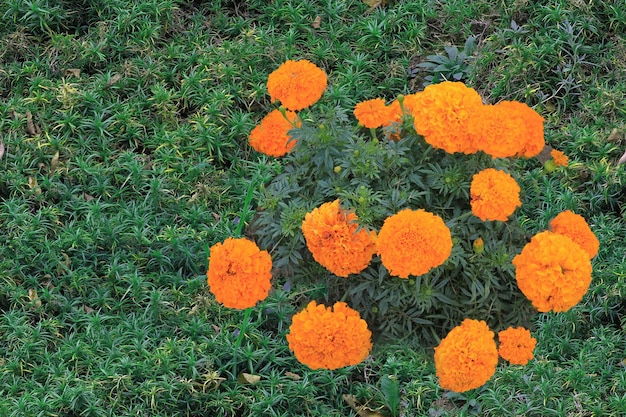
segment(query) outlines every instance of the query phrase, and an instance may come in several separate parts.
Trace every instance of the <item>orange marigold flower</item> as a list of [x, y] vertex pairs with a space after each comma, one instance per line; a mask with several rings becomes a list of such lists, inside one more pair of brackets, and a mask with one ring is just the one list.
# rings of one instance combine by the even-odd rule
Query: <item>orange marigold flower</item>
[[269, 75], [267, 85], [268, 91], [272, 101], [278, 101], [286, 108], [293, 111], [299, 111], [312, 105], [320, 99], [327, 86], [327, 77], [325, 72], [314, 64], [307, 60], [300, 60], [298, 61], [288, 60], [281, 65]]
[[417, 133], [423, 136], [425, 141], [435, 148], [442, 149], [451, 154], [457, 152], [469, 154], [475, 153], [477, 149], [473, 143], [467, 128], [470, 115], [478, 108], [482, 107], [482, 99], [474, 89], [466, 87], [463, 83], [446, 81], [441, 83], [429, 85], [406, 105], [411, 109], [414, 119], [414, 123]]
[[514, 257], [513, 261], [516, 271], [516, 280], [520, 290], [540, 312], [565, 312], [582, 300], [590, 285], [592, 268], [589, 256], [580, 246], [567, 236], [549, 231], [544, 231], [534, 236], [529, 243], [525, 245], [521, 253]]
[[465, 319], [460, 325], [452, 329], [435, 349], [434, 359], [437, 377], [442, 388], [458, 392], [465, 392], [482, 386], [492, 377], [495, 372], [498, 359], [498, 353], [493, 333], [484, 321], [479, 321], [471, 319]]
[[510, 327], [505, 330], [499, 332], [498, 335], [499, 344], [498, 351], [500, 357], [515, 365], [525, 365], [535, 357], [533, 353], [536, 346], [536, 339], [532, 337], [530, 331], [522, 327], [515, 328]]
[[472, 213], [483, 221], [490, 220], [506, 221], [516, 208], [521, 206], [521, 202], [519, 197], [520, 191], [520, 187], [512, 176], [505, 172], [491, 168], [487, 168], [474, 175], [470, 186], [471, 204]]
[[554, 219], [552, 219], [549, 225], [552, 232], [567, 236], [579, 245], [589, 255], [590, 259], [596, 256], [600, 245], [599, 241], [583, 217], [569, 210], [559, 213]]
[[377, 128], [388, 122], [391, 117], [391, 113], [385, 102], [382, 98], [375, 98], [357, 103], [353, 112], [359, 123], [366, 128]]
[[564, 167], [568, 165], [568, 157], [562, 152], [555, 149], [550, 150], [550, 154], [556, 166], [562, 166]]
[[327, 369], [331, 370], [360, 363], [368, 356], [372, 348], [371, 333], [365, 321], [360, 317], [359, 313], [351, 308], [345, 302], [336, 302], [333, 307], [318, 306], [315, 301], [311, 301], [305, 309], [293, 316], [289, 333], [286, 337], [290, 348], [294, 353], [298, 361], [308, 366], [312, 369]]
[[251, 132], [249, 136], [249, 144], [257, 151], [271, 156], [278, 157], [285, 155], [294, 147], [297, 141], [292, 139], [288, 133], [290, 129], [301, 126], [301, 122], [295, 112], [286, 111], [284, 116], [279, 109], [275, 109], [265, 116], [261, 121]]
[[254, 242], [244, 238], [228, 238], [222, 243], [217, 243], [210, 248], [209, 265], [207, 273], [207, 279], [210, 290], [215, 296], [218, 302], [229, 308], [242, 309], [253, 307], [257, 302], [266, 298], [270, 289], [272, 262], [271, 257], [267, 251], [261, 251]]
[[368, 266], [376, 250], [375, 241], [375, 233], [359, 228], [357, 215], [353, 212], [341, 208], [339, 199], [334, 201], [326, 203], [306, 214], [302, 226], [302, 231], [308, 247], [316, 261], [336, 275], [342, 277], [346, 277], [350, 274], [359, 273]]
[[543, 124], [544, 120], [536, 111], [524, 103], [513, 101], [504, 101], [497, 104], [502, 111], [508, 114], [508, 119], [512, 120], [518, 126], [515, 132], [522, 145], [520, 152], [516, 155], [528, 158], [536, 156], [542, 151], [545, 146], [544, 135], [544, 128]]
[[468, 124], [468, 131], [474, 145], [480, 150], [496, 158], [503, 158], [515, 156], [523, 151], [526, 138], [523, 136], [526, 132], [525, 122], [520, 118], [514, 117], [510, 117], [510, 111], [505, 104], [500, 103], [495, 105], [484, 105], [476, 108], [469, 119]]
[[417, 210], [404, 209], [386, 219], [378, 235], [376, 243], [378, 252], [384, 265], [391, 275], [406, 279], [410, 275], [423, 275], [432, 269], [444, 263], [451, 253], [452, 247], [452, 240], [450, 231], [442, 219], [436, 215], [421, 209]]

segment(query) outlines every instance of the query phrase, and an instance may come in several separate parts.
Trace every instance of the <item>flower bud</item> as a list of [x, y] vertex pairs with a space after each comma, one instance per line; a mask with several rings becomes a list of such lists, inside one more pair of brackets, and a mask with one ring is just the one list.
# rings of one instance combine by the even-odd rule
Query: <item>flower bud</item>
[[483, 239], [479, 237], [479, 238], [474, 241], [472, 245], [475, 253], [478, 254], [479, 254], [483, 253], [484, 249], [484, 243]]

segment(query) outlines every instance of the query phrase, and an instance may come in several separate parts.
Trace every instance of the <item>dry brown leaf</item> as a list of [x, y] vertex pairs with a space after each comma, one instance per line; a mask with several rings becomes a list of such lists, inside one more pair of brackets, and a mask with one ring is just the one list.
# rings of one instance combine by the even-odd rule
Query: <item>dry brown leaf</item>
[[286, 373], [285, 371], [285, 376], [286, 376], [292, 379], [293, 380], [297, 380], [301, 379], [301, 376], [295, 373], [294, 373], [287, 371]]
[[59, 163], [59, 152], [57, 151], [53, 156], [51, 159], [50, 166], [50, 173], [54, 173], [55, 170]]
[[107, 83], [105, 87], [105, 88], [109, 88], [110, 87], [119, 81], [122, 77], [122, 75], [120, 74], [116, 74], [111, 77], [111, 78]]
[[1, 139], [0, 140], [0, 160], [1, 160], [4, 154], [5, 150], [4, 144], [3, 143]]
[[355, 396], [346, 394], [343, 394], [342, 396], [344, 400], [360, 417], [384, 417], [386, 416], [377, 411], [363, 405], [359, 405], [357, 400]]
[[36, 136], [40, 134], [41, 130], [37, 124], [33, 121], [33, 116], [30, 110], [26, 110], [26, 127], [27, 133], [31, 135], [32, 136]]
[[86, 313], [91, 313], [95, 311], [94, 309], [86, 305], [83, 305], [83, 309], [85, 312]]
[[314, 29], [318, 29], [320, 27], [321, 21], [321, 16], [317, 15], [311, 25]]
[[618, 165], [622, 165], [620, 164], [626, 163], [626, 151], [619, 160], [617, 164]]
[[245, 384], [254, 384], [258, 383], [261, 379], [261, 376], [249, 374], [247, 373], [240, 373], [237, 379], [238, 383]]
[[608, 142], [617, 142], [619, 139], [620, 133], [621, 133], [619, 129], [617, 128], [613, 128], [610, 134], [607, 139]]
[[70, 69], [66, 69], [64, 73], [66, 77], [71, 77], [80, 78], [81, 69], [72, 68], [68, 68]]

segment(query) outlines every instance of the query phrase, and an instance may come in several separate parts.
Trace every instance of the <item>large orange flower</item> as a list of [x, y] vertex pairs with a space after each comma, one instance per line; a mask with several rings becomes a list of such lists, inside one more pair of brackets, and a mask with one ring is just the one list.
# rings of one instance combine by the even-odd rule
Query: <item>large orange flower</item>
[[437, 377], [442, 388], [458, 392], [465, 392], [482, 386], [492, 377], [495, 372], [498, 359], [498, 353], [493, 333], [484, 321], [479, 321], [471, 319], [465, 319], [461, 324], [451, 330], [435, 349], [434, 359]]
[[384, 100], [381, 98], [375, 98], [357, 103], [353, 112], [359, 123], [366, 128], [377, 128], [382, 126], [389, 121], [392, 116], [391, 111], [386, 105]]
[[299, 111], [312, 105], [320, 99], [327, 86], [327, 77], [325, 72], [314, 64], [307, 60], [302, 60], [296, 61], [288, 60], [271, 73], [268, 78], [267, 87], [272, 101], [278, 101], [286, 108], [293, 111]]
[[390, 274], [402, 278], [406, 278], [410, 275], [423, 275], [432, 269], [444, 263], [451, 253], [452, 247], [452, 240], [450, 231], [442, 219], [438, 216], [421, 209], [416, 211], [405, 209], [389, 217], [385, 220], [377, 238], [376, 246], [383, 264], [388, 270]]
[[360, 272], [368, 266], [376, 250], [375, 241], [375, 233], [358, 227], [356, 213], [342, 209], [338, 199], [333, 202], [325, 203], [311, 212], [306, 214], [302, 225], [302, 229], [307, 245], [315, 260], [336, 275], [343, 277]]
[[295, 146], [297, 140], [292, 140], [288, 133], [289, 130], [294, 128], [294, 125], [298, 127], [302, 124], [295, 112], [286, 111], [284, 116], [279, 110], [275, 109], [265, 116], [261, 121], [251, 132], [249, 138], [250, 145], [257, 151], [271, 156], [278, 157], [285, 155]]
[[590, 285], [592, 268], [589, 256], [580, 246], [567, 236], [549, 231], [544, 231], [534, 236], [529, 243], [525, 245], [521, 253], [514, 257], [513, 261], [516, 271], [516, 279], [518, 286], [522, 292], [539, 312], [564, 312], [580, 302]]
[[352, 309], [345, 302], [336, 302], [333, 307], [326, 307], [311, 300], [306, 309], [293, 316], [289, 334], [286, 335], [289, 346], [298, 360], [312, 369], [327, 369], [331, 370], [360, 363], [368, 356], [372, 348], [371, 333], [366, 323], [360, 316], [358, 312]]
[[508, 113], [508, 118], [514, 121], [518, 127], [516, 133], [522, 144], [521, 151], [516, 155], [528, 158], [536, 156], [545, 148], [543, 119], [536, 111], [524, 103], [513, 101], [504, 101], [497, 104], [503, 112]]
[[477, 107], [470, 117], [468, 124], [468, 131], [472, 139], [473, 144], [480, 150], [494, 157], [499, 158], [511, 157], [521, 153], [523, 151], [526, 139], [523, 135], [526, 133], [526, 125], [522, 119], [514, 117], [510, 117], [510, 111], [507, 106], [500, 103], [495, 105], [486, 105]]
[[422, 92], [416, 94], [407, 104], [413, 114], [416, 131], [432, 146], [450, 153], [460, 152], [468, 154], [474, 154], [477, 150], [467, 129], [470, 116], [476, 109], [482, 107], [482, 99], [475, 90], [467, 87], [462, 82], [451, 82], [448, 81], [427, 86]]
[[551, 220], [550, 225], [550, 231], [567, 236], [577, 243], [581, 248], [587, 252], [590, 258], [595, 257], [599, 249], [599, 241], [583, 217], [568, 210], [561, 213]]
[[521, 202], [519, 196], [521, 190], [514, 178], [506, 172], [497, 170], [492, 168], [487, 168], [474, 175], [470, 186], [471, 204], [472, 213], [483, 221], [490, 220], [506, 221], [516, 208], [521, 206]]
[[257, 302], [266, 298], [270, 289], [272, 262], [271, 257], [267, 251], [260, 251], [255, 243], [245, 238], [228, 238], [222, 243], [217, 243], [210, 248], [209, 267], [207, 273], [207, 279], [210, 290], [215, 296], [217, 301], [229, 308], [243, 309], [254, 306]]
[[519, 365], [526, 365], [534, 356], [533, 352], [536, 346], [536, 339], [531, 334], [529, 330], [522, 327], [515, 328], [510, 327], [505, 330], [499, 332], [498, 337], [499, 343], [498, 352], [501, 357], [512, 364]]

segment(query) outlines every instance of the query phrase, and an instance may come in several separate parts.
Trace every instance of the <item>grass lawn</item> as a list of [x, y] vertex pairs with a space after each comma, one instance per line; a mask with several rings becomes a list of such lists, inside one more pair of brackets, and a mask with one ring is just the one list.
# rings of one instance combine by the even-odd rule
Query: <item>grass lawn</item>
[[[390, 0], [372, 8], [361, 0], [212, 0], [4, 0], [0, 5], [0, 359], [0, 416], [152, 416], [156, 417], [217, 416], [621, 416], [626, 408], [626, 173], [618, 161], [626, 149], [626, 8], [621, 0], [576, 1]], [[460, 80], [477, 90], [487, 103], [513, 99], [530, 105], [545, 118], [545, 142], [569, 156], [569, 166], [547, 176], [535, 159], [517, 164], [527, 173], [518, 179], [526, 201], [516, 216], [528, 235], [547, 229], [549, 220], [565, 209], [584, 215], [601, 244], [593, 263], [593, 282], [582, 302], [567, 312], [537, 314], [531, 326], [537, 341], [534, 359], [526, 366], [501, 365], [485, 386], [459, 395], [442, 389], [435, 374], [432, 350], [409, 338], [377, 344], [364, 363], [332, 371], [311, 369], [296, 360], [285, 339], [292, 317], [310, 299], [323, 299], [324, 285], [294, 286], [286, 279], [275, 279], [271, 295], [248, 314], [223, 307], [208, 289], [206, 277], [208, 248], [241, 230], [254, 219], [258, 192], [283, 170], [281, 159], [260, 155], [247, 144], [250, 131], [273, 106], [266, 88], [267, 76], [287, 59], [308, 59], [328, 73], [328, 88], [316, 106], [324, 113], [340, 107], [351, 119], [355, 103], [379, 96], [387, 101], [445, 79]]]

